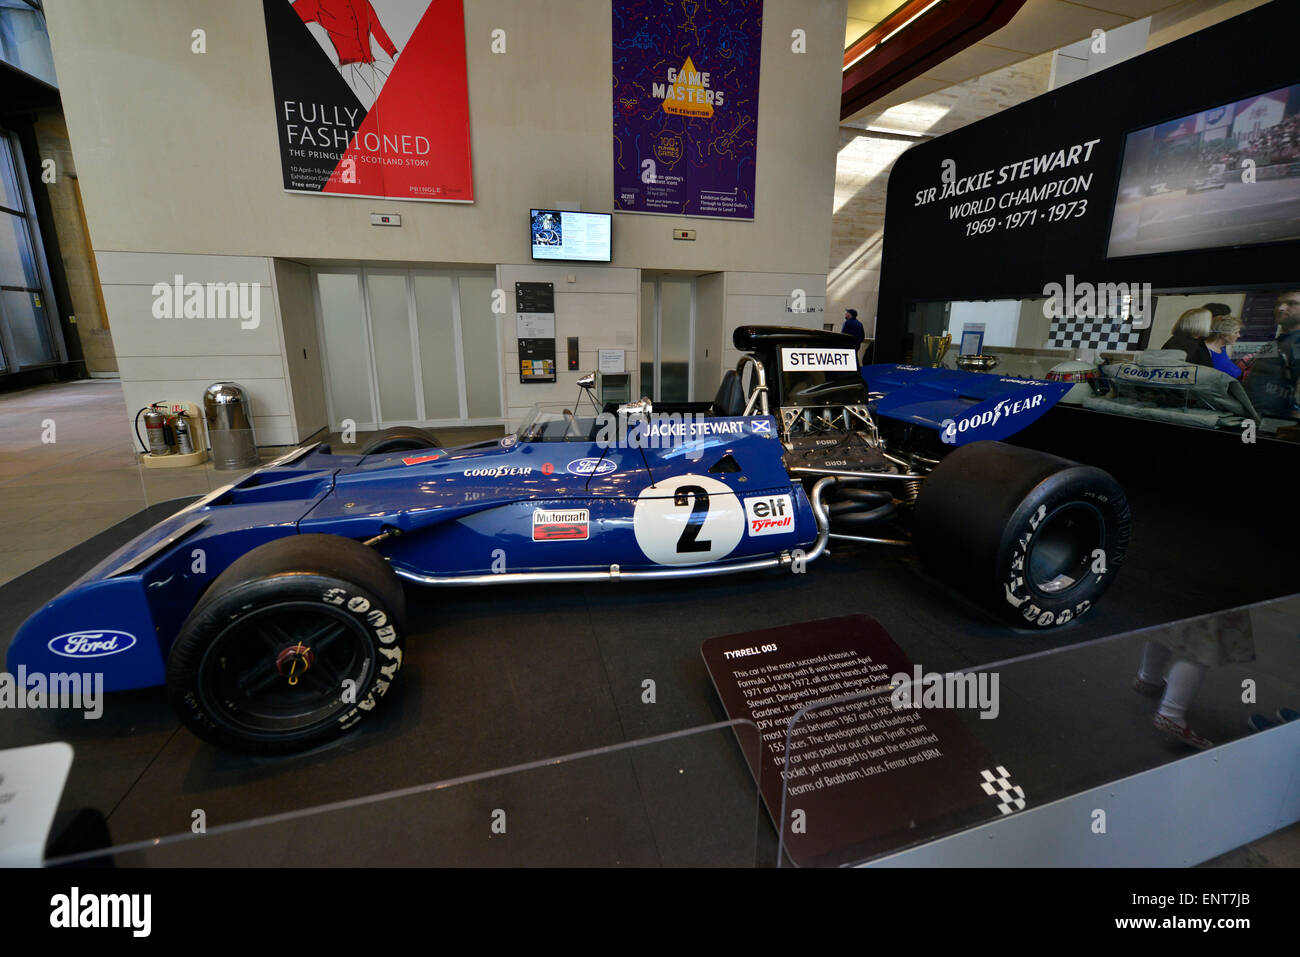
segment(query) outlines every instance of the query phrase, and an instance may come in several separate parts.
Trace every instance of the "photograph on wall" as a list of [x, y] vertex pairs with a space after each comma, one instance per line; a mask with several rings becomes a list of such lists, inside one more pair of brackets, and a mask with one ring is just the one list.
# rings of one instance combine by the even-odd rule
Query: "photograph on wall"
[[1130, 133], [1126, 141], [1107, 255], [1113, 257], [1300, 239], [1300, 84], [1294, 84], [1182, 117]]
[[613, 131], [615, 210], [753, 220], [762, 21], [762, 0], [734, 0], [726, 4], [677, 3], [666, 0], [613, 0]]
[[456, 0], [263, 0], [285, 191], [407, 200], [473, 202], [473, 194], [463, 2]]

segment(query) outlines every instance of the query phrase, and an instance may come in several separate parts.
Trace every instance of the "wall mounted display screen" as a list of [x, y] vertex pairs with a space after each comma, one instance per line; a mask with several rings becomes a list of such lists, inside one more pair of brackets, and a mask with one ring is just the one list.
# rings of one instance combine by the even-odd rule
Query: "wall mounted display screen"
[[602, 262], [610, 263], [612, 251], [611, 240], [612, 214], [536, 209], [532, 209], [530, 217], [531, 256], [535, 260], [560, 260]]
[[1127, 134], [1107, 250], [1108, 258], [1275, 242], [1300, 239], [1300, 85], [1294, 84], [1187, 115]]

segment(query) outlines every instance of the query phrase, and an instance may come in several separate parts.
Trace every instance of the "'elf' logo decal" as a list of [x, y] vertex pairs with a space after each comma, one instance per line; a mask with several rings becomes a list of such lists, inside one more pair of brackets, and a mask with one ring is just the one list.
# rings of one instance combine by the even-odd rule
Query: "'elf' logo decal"
[[794, 515], [790, 494], [781, 494], [748, 499], [744, 502], [749, 536], [757, 536], [790, 532], [794, 530]]

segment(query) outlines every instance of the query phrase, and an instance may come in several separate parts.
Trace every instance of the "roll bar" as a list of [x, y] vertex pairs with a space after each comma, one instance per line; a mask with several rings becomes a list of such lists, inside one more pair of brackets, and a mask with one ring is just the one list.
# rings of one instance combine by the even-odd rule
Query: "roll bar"
[[752, 363], [756, 371], [756, 381], [754, 389], [747, 398], [746, 404], [743, 415], [748, 416], [753, 414], [756, 404], [761, 410], [761, 415], [770, 415], [767, 386], [764, 367], [761, 361], [752, 355], [743, 354], [737, 364], [736, 373], [743, 383], [743, 370], [746, 363]]

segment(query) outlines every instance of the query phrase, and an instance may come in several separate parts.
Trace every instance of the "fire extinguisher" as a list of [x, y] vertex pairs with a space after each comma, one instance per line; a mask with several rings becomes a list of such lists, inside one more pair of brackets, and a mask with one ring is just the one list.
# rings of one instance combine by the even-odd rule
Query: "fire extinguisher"
[[186, 420], [189, 413], [182, 410], [177, 413], [175, 424], [175, 431], [177, 450], [179, 454], [184, 455], [191, 454], [195, 451], [192, 439], [192, 432]]
[[168, 416], [159, 408], [159, 404], [155, 403], [143, 412], [148, 442], [148, 449], [150, 454], [159, 456], [171, 454], [171, 443], [169, 439]]

